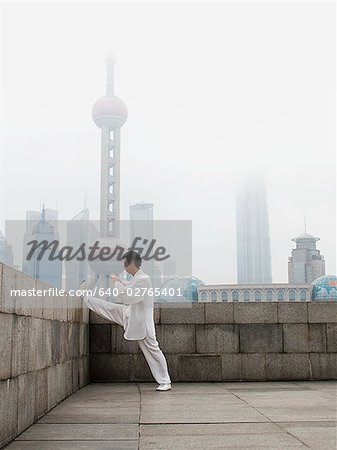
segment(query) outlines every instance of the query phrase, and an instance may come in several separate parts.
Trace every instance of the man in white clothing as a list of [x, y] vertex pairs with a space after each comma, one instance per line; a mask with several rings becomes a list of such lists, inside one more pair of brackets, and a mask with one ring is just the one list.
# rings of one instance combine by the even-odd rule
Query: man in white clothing
[[123, 304], [114, 303], [90, 296], [86, 295], [82, 297], [87, 307], [103, 317], [122, 326], [125, 330], [124, 335], [125, 339], [130, 340], [136, 340], [144, 355], [153, 376], [159, 384], [156, 391], [166, 391], [171, 389], [171, 382], [165, 357], [161, 350], [157, 341], [156, 336], [153, 313], [153, 308], [154, 296], [149, 294], [149, 289], [152, 289], [151, 279], [146, 273], [141, 270], [142, 259], [138, 253], [134, 251], [130, 251], [123, 255], [124, 268], [133, 278], [129, 281], [123, 281], [113, 274], [110, 279], [114, 285], [113, 293]]

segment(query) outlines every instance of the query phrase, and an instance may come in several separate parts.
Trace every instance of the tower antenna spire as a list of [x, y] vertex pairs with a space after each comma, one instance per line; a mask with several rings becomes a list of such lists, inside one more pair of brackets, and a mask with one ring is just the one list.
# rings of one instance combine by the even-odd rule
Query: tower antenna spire
[[106, 86], [106, 95], [109, 96], [114, 96], [114, 67], [116, 63], [116, 59], [114, 54], [111, 52], [109, 52], [106, 58], [106, 81], [107, 79]]
[[85, 210], [87, 207], [87, 196], [85, 191], [84, 190], [83, 197], [83, 209]]
[[304, 229], [306, 235], [306, 216], [304, 216]]

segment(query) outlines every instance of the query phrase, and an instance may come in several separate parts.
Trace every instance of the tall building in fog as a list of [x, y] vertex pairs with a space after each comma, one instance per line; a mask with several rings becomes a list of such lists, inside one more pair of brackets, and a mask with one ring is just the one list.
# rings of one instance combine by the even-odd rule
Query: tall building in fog
[[[151, 203], [138, 203], [130, 206], [130, 246], [137, 237], [143, 239], [138, 241], [136, 245], [144, 247], [144, 253], [148, 249], [154, 236], [153, 222], [154, 214], [154, 205]], [[155, 263], [154, 259], [147, 261], [143, 260], [142, 264], [142, 268], [150, 277], [152, 281], [153, 287], [159, 287], [161, 284], [161, 275]], [[143, 242], [145, 238], [147, 242]]]
[[319, 277], [325, 275], [325, 262], [324, 257], [316, 247], [316, 242], [321, 239], [306, 233], [292, 239], [296, 244], [296, 248], [292, 250], [292, 254], [288, 261], [288, 282], [291, 284], [299, 284], [310, 283]]
[[153, 209], [154, 205], [151, 203], [146, 203], [138, 203], [130, 206], [130, 241], [132, 242], [135, 236], [143, 237], [150, 240], [153, 239]]
[[237, 279], [239, 284], [267, 284], [272, 282], [271, 257], [268, 213], [266, 187], [264, 179], [259, 177], [250, 177], [238, 188], [237, 195], [236, 212], [237, 258]]
[[[49, 258], [53, 248], [52, 246], [46, 249], [41, 259], [39, 259], [39, 255], [41, 247], [38, 248], [28, 260], [27, 257], [31, 247], [26, 245], [24, 256], [24, 260], [25, 272], [34, 278], [44, 281], [54, 287], [61, 289], [62, 287], [62, 261], [58, 259], [53, 260]], [[25, 234], [24, 239], [27, 245], [27, 242], [36, 240], [39, 243], [46, 240], [49, 245], [53, 241], [59, 241], [59, 236], [56, 225], [56, 222], [48, 221], [46, 217], [46, 211], [43, 207], [42, 213], [40, 213], [40, 220], [32, 226], [31, 222], [27, 225], [30, 235]]]
[[[29, 262], [26, 260], [26, 256], [31, 247], [26, 244], [32, 240], [33, 240], [33, 228], [40, 222], [42, 213], [41, 211], [27, 210], [26, 213], [25, 232], [23, 240], [23, 251], [22, 253], [23, 257], [22, 262], [22, 271], [26, 273], [30, 273], [31, 268], [28, 269]], [[43, 211], [45, 220], [53, 226], [55, 232], [57, 232], [58, 224], [58, 211], [48, 208], [43, 207]]]
[[[85, 208], [71, 219], [67, 223], [67, 245], [75, 249], [79, 249], [82, 244], [87, 248], [90, 243], [89, 210]], [[77, 290], [82, 280], [87, 279], [89, 268], [87, 258], [83, 262], [75, 258], [65, 262], [66, 277], [65, 284], [66, 291], [73, 289]]]
[[1, 231], [0, 232], [0, 262], [1, 262], [12, 267], [14, 263], [14, 257], [13, 250], [12, 246], [8, 243], [5, 237]]

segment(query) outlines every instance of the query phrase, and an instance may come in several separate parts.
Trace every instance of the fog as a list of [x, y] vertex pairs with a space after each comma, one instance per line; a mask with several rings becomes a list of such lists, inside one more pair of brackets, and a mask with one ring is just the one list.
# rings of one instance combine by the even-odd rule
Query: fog
[[290, 240], [303, 232], [305, 216], [307, 232], [321, 239], [317, 245], [326, 260], [326, 273], [336, 273], [336, 167], [335, 163], [336, 107], [336, 16], [334, 3], [236, 3], [120, 3], [1, 4], [1, 106], [1, 230], [6, 219], [25, 219], [26, 209], [58, 208], [60, 219], [69, 219], [83, 208], [84, 196], [92, 219], [99, 219], [100, 132], [91, 119], [91, 108], [96, 99], [105, 94], [105, 57], [110, 50], [116, 54], [115, 92], [128, 105], [129, 117], [122, 129], [121, 160], [121, 219], [129, 219], [129, 204], [143, 201], [154, 203], [155, 220], [191, 219], [193, 226], [193, 274], [207, 283], [236, 283], [236, 244], [235, 199], [237, 185], [249, 174], [259, 172], [266, 178], [271, 245], [273, 282], [287, 282], [287, 261], [295, 244]]

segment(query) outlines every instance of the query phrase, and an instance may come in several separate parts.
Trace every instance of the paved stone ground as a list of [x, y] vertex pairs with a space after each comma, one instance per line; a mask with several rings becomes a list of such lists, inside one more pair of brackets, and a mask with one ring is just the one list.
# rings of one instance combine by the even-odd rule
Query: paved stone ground
[[130, 450], [191, 449], [297, 449], [302, 448], [333, 450], [337, 448], [337, 383], [328, 381], [311, 382], [234, 382], [212, 383], [174, 383], [171, 392], [155, 392], [156, 384], [144, 383], [125, 383], [91, 384], [72, 395], [21, 434], [16, 440], [6, 447], [11, 450], [59, 450], [82, 449], [95, 450], [126, 449]]

